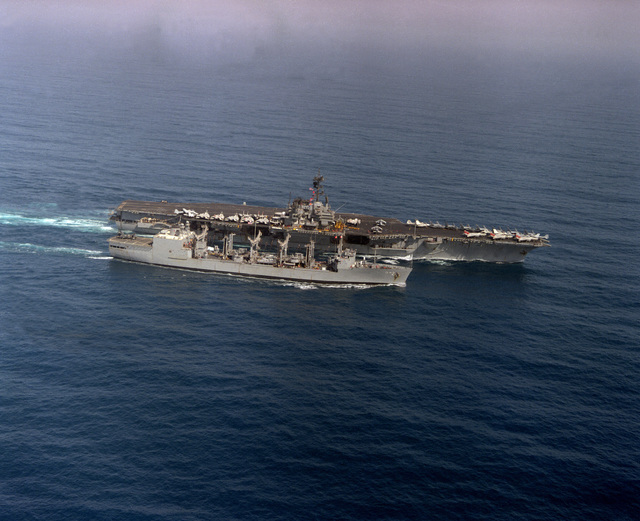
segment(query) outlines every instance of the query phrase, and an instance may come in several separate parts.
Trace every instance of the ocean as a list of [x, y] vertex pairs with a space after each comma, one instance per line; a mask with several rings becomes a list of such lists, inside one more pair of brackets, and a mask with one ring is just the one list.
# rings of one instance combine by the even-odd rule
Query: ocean
[[[159, 47], [73, 45], [62, 37], [45, 42], [28, 40], [6, 31], [1, 37], [0, 88], [0, 511], [1, 520], [512, 520], [632, 520], [640, 518], [640, 263], [640, 64], [629, 56], [466, 52], [439, 47], [428, 53], [345, 51], [303, 48], [285, 54], [265, 52], [216, 60], [209, 55], [186, 58]], [[291, 196], [304, 195], [319, 171], [334, 209], [393, 217], [533, 230], [550, 236], [551, 247], [537, 249], [520, 265], [451, 262], [416, 263], [405, 288], [330, 288], [179, 271], [116, 261], [108, 257], [109, 213], [124, 199], [285, 205]]]

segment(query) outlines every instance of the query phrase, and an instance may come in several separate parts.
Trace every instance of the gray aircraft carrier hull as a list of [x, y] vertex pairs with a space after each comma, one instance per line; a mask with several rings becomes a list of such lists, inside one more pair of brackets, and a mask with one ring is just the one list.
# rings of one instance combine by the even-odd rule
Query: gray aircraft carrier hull
[[[187, 220], [197, 225], [206, 222], [211, 231], [210, 241], [221, 241], [225, 234], [234, 233], [240, 236], [250, 237], [261, 230], [265, 248], [273, 247], [287, 234], [291, 235], [290, 243], [293, 248], [303, 249], [313, 238], [318, 252], [334, 252], [338, 235], [343, 235], [346, 246], [355, 250], [360, 255], [383, 258], [387, 257], [408, 260], [481, 261], [499, 263], [516, 263], [524, 261], [528, 253], [540, 247], [549, 246], [544, 237], [524, 242], [513, 238], [469, 237], [467, 231], [461, 227], [445, 226], [418, 226], [405, 223], [393, 218], [347, 213], [335, 213], [335, 219], [342, 223], [357, 222], [357, 225], [347, 225], [339, 230], [332, 228], [306, 228], [302, 226], [283, 226], [248, 224], [213, 219], [213, 215], [263, 216], [269, 221], [288, 209], [217, 203], [181, 203], [134, 201], [129, 200], [120, 204], [111, 217], [122, 231], [129, 231], [141, 234], [154, 234], [172, 224]], [[188, 218], [180, 214], [185, 208], [199, 215], [209, 215], [207, 219], [195, 217]], [[380, 232], [372, 232], [380, 221], [385, 223]]]

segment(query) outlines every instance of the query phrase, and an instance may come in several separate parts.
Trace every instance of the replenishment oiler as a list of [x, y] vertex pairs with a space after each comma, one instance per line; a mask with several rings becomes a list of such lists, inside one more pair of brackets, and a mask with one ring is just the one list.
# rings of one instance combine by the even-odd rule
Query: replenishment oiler
[[198, 234], [187, 225], [182, 224], [164, 229], [152, 237], [139, 237], [134, 234], [120, 234], [109, 239], [109, 252], [114, 258], [168, 267], [200, 271], [319, 284], [378, 285], [393, 285], [404, 286], [412, 267], [383, 265], [357, 260], [355, 251], [342, 248], [342, 242], [338, 243], [337, 252], [323, 261], [316, 260], [314, 254], [314, 240], [310, 241], [304, 254], [288, 254], [287, 250], [290, 236], [279, 242], [278, 254], [259, 252], [261, 232], [249, 240], [250, 248], [234, 248], [233, 243], [234, 234], [230, 233], [224, 237], [222, 248], [208, 246], [208, 224]]
[[332, 211], [322, 185], [324, 178], [318, 175], [313, 181], [310, 199], [296, 198], [285, 208], [275, 208], [217, 203], [181, 203], [134, 201], [124, 201], [116, 208], [111, 217], [121, 231], [142, 234], [154, 234], [176, 224], [188, 222], [193, 230], [207, 224], [209, 245], [222, 241], [230, 233], [236, 234], [238, 242], [247, 241], [259, 231], [262, 236], [262, 244], [265, 249], [277, 249], [278, 243], [288, 236], [291, 249], [301, 251], [313, 240], [316, 252], [325, 253], [335, 252], [338, 241], [342, 241], [359, 256], [405, 260], [483, 261], [501, 263], [521, 263], [527, 254], [537, 248], [549, 246], [548, 237], [532, 232], [505, 231], [484, 226], [457, 226], [423, 221], [416, 219], [405, 222], [392, 218]]

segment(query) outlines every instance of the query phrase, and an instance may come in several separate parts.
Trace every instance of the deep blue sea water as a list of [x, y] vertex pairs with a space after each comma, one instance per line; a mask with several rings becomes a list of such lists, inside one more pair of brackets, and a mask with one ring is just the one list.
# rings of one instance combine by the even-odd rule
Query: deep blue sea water
[[[460, 54], [437, 48], [430, 56], [381, 56], [353, 53], [338, 58], [309, 54], [211, 63], [165, 55], [40, 44], [3, 37], [0, 64], [0, 520], [378, 520], [631, 520], [640, 518], [640, 248], [640, 65], [627, 57]], [[124, 199], [239, 202], [278, 206], [305, 192], [319, 169], [334, 208], [394, 217], [532, 229], [550, 235], [552, 247], [534, 251], [521, 266], [474, 263], [417, 263], [406, 288], [345, 289], [313, 287], [183, 272], [118, 262], [108, 258], [109, 212]]]

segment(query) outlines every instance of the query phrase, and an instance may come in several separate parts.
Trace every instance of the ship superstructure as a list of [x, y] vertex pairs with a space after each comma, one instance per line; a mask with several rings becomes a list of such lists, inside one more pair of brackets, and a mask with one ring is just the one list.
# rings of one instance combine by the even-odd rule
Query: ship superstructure
[[167, 202], [125, 201], [118, 206], [111, 216], [120, 230], [144, 234], [153, 234], [172, 225], [187, 222], [194, 228], [207, 224], [210, 245], [222, 241], [230, 232], [246, 242], [260, 231], [264, 248], [277, 250], [278, 242], [289, 236], [289, 246], [302, 252], [313, 238], [317, 253], [334, 251], [339, 240], [362, 256], [384, 257], [408, 260], [452, 260], [508, 263], [521, 262], [531, 250], [549, 245], [548, 237], [530, 232], [505, 231], [493, 228], [461, 226], [411, 220], [404, 222], [394, 218], [337, 212], [331, 208], [323, 187], [323, 176], [315, 176], [309, 199], [296, 198], [285, 208], [266, 207], [217, 203], [171, 203]]

